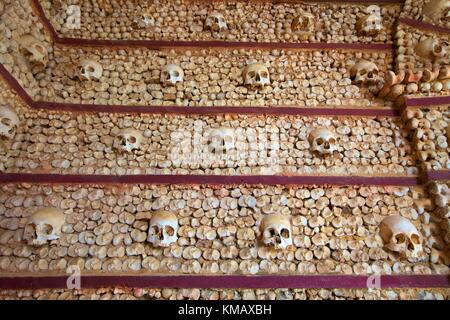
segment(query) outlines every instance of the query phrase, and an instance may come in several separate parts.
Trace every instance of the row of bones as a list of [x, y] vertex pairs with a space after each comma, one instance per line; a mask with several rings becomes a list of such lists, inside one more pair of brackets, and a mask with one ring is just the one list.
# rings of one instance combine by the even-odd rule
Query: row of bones
[[[450, 44], [431, 37], [427, 37], [420, 40], [415, 47], [415, 54], [433, 67], [424, 69], [418, 79], [418, 72], [411, 70], [406, 70], [412, 74], [406, 81], [415, 84], [409, 86], [412, 91], [408, 93], [414, 93], [412, 86], [422, 90], [428, 88], [432, 85], [435, 91], [450, 90], [450, 68], [448, 60], [449, 58]], [[21, 52], [31, 65], [45, 68], [48, 62], [48, 53], [43, 43], [32, 36], [28, 34], [23, 36], [20, 40], [21, 48]], [[364, 59], [358, 59], [352, 63], [350, 70], [350, 77], [354, 84], [362, 84], [369, 85], [381, 82], [379, 69], [375, 63]], [[266, 65], [258, 62], [245, 66], [242, 71], [243, 83], [244, 85], [253, 89], [261, 89], [265, 86], [270, 84], [270, 74]], [[98, 81], [102, 77], [103, 71], [103, 67], [99, 62], [92, 59], [81, 59], [78, 63], [74, 74], [68, 75], [77, 78], [82, 81]], [[160, 82], [166, 86], [172, 86], [184, 82], [184, 71], [179, 65], [170, 63], [163, 67], [160, 74]], [[388, 89], [391, 90], [392, 86], [388, 80], [384, 82], [389, 84]], [[383, 89], [379, 93], [381, 98], [383, 98]], [[420, 88], [417, 84], [421, 79]], [[431, 82], [436, 79], [443, 80]], [[440, 65], [444, 70], [440, 71]]]
[[[387, 249], [401, 256], [410, 259], [418, 258], [421, 254], [423, 250], [422, 246], [423, 238], [413, 223], [409, 220], [399, 215], [392, 215], [383, 219], [379, 226], [379, 233]], [[59, 209], [49, 207], [39, 209], [28, 218], [23, 235], [23, 239], [27, 241], [29, 245], [38, 246], [46, 244], [51, 241], [59, 239], [62, 227], [65, 222], [65, 216]], [[175, 214], [167, 211], [157, 211], [152, 213], [144, 212], [137, 214], [136, 218], [139, 220], [149, 219], [149, 224], [147, 241], [156, 247], [167, 247], [177, 242], [179, 225]], [[293, 245], [291, 220], [289, 216], [278, 214], [274, 214], [263, 217], [260, 224], [261, 238], [264, 245], [280, 250], [286, 249]]]
[[[389, 250], [411, 257], [417, 257], [421, 250], [422, 237], [415, 226], [407, 219], [397, 215], [386, 217], [379, 225], [380, 235]], [[50, 241], [59, 239], [64, 219], [64, 214], [55, 208], [44, 208], [35, 212], [29, 219], [24, 232], [24, 239], [28, 240], [30, 245], [42, 245]], [[292, 236], [291, 225], [289, 217], [276, 214], [264, 217], [261, 223], [261, 231], [263, 243], [278, 249], [284, 249], [292, 245]], [[156, 246], [168, 246], [177, 240], [178, 223], [175, 214], [165, 211], [159, 211], [151, 215], [148, 236], [148, 241]], [[359, 19], [356, 26], [359, 34], [367, 36], [374, 36], [382, 30], [382, 23], [379, 6], [372, 5], [367, 8], [367, 15]], [[48, 61], [48, 54], [44, 45], [30, 35], [26, 35], [21, 40], [23, 51], [30, 63], [46, 66]], [[335, 149], [336, 139], [327, 128], [319, 128], [311, 132], [309, 140], [313, 152], [324, 154], [331, 154]], [[262, 87], [270, 83], [269, 71], [263, 64], [255, 63], [246, 67], [243, 71], [244, 83], [252, 87]], [[370, 83], [376, 81], [378, 76], [378, 68], [371, 62], [364, 60], [359, 60], [353, 67], [350, 72], [355, 83]], [[12, 139], [19, 124], [19, 118], [12, 109], [3, 105], [0, 109], [0, 136], [4, 139]], [[127, 152], [139, 148], [143, 136], [139, 131], [132, 129], [124, 129], [119, 134], [119, 142], [116, 147]], [[416, 54], [421, 57], [428, 58], [442, 57], [446, 52], [442, 45], [432, 38], [420, 41], [416, 48]], [[91, 60], [82, 60], [79, 64], [79, 79], [84, 80], [100, 80], [104, 68], [98, 62]], [[172, 85], [183, 81], [184, 71], [176, 64], [167, 64], [162, 71], [160, 80], [163, 84]], [[304, 12], [293, 20], [291, 29], [303, 32], [313, 32], [315, 27], [315, 19], [310, 13]], [[227, 24], [222, 14], [214, 12], [206, 18], [205, 26], [212, 31], [217, 32], [227, 29]], [[67, 8], [66, 28], [75, 29], [80, 28], [81, 11], [78, 5], [72, 5]], [[437, 0], [438, 4], [423, 10], [426, 16], [428, 11], [434, 19], [441, 16], [443, 6], [448, 6], [448, 1]], [[136, 22], [138, 27], [145, 27], [154, 25], [154, 18], [150, 15], [144, 14], [141, 21]], [[217, 132], [226, 145], [227, 141], [231, 137], [229, 128], [218, 128]]]
[[[371, 5], [366, 8], [366, 14], [357, 20], [356, 27], [358, 34], [362, 36], [376, 36], [383, 28], [380, 7], [375, 5]], [[314, 15], [306, 11], [302, 11], [299, 15], [294, 18], [291, 24], [291, 30], [307, 37], [313, 34], [317, 24]], [[228, 25], [226, 20], [222, 13], [214, 11], [208, 15], [204, 22], [205, 29], [214, 32], [222, 32], [228, 29]], [[67, 17], [64, 25], [68, 30], [81, 29], [81, 8], [77, 5], [71, 5], [67, 7], [66, 12]], [[135, 18], [132, 25], [133, 29], [141, 29], [151, 27], [155, 25], [155, 18], [149, 13], [145, 12]]]
[[[229, 127], [219, 127], [206, 130], [203, 143], [208, 149], [208, 153], [219, 154], [225, 154], [230, 151], [236, 149], [236, 136], [233, 128]], [[311, 152], [316, 155], [321, 156], [331, 156], [337, 149], [337, 140], [334, 134], [328, 128], [320, 127], [311, 131], [308, 137]], [[113, 142], [113, 148], [122, 153], [131, 153], [135, 150], [139, 150], [144, 138], [141, 131], [131, 128], [125, 128], [118, 133]], [[14, 137], [20, 123], [19, 118], [15, 111], [10, 106], [0, 106], [0, 142], [10, 142]]]

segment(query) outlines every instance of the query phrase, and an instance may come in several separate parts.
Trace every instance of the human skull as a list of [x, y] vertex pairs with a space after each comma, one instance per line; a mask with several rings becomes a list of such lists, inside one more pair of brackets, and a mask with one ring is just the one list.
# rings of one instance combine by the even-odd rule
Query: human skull
[[399, 215], [391, 215], [382, 220], [379, 227], [381, 239], [382, 238], [387, 249], [407, 257], [408, 258], [418, 258], [418, 257], [422, 251], [422, 237], [413, 223], [409, 220]]
[[89, 59], [82, 59], [78, 65], [78, 76], [80, 80], [88, 80], [86, 81], [95, 80], [99, 80], [102, 76], [103, 72], [103, 68], [99, 62]]
[[149, 230], [148, 235], [148, 241], [157, 247], [167, 247], [176, 242], [178, 238], [178, 222], [177, 218], [175, 214], [167, 211], [156, 211], [152, 216], [150, 220]]
[[381, 16], [381, 8], [379, 6], [375, 5], [371, 5], [367, 7], [365, 11], [368, 15], [376, 15]]
[[184, 78], [184, 71], [178, 65], [174, 64], [167, 64], [163, 69], [161, 73], [160, 81], [165, 85], [176, 85], [177, 82], [183, 82]]
[[31, 65], [46, 68], [48, 61], [48, 52], [46, 48], [43, 43], [31, 35], [28, 34], [21, 37], [19, 41], [21, 49], [21, 52], [29, 62]]
[[140, 29], [149, 27], [155, 25], [155, 20], [153, 16], [149, 13], [145, 13], [141, 15], [136, 16], [133, 22], [133, 27], [136, 29]]
[[223, 31], [224, 30], [228, 28], [224, 16], [220, 13], [216, 12], [212, 12], [214, 13], [209, 14], [205, 21], [205, 25], [206, 29], [209, 29], [215, 32]]
[[351, 67], [350, 72], [350, 78], [354, 84], [373, 84], [378, 81], [379, 73], [378, 68], [375, 63], [366, 60], [360, 59]]
[[379, 34], [383, 27], [382, 20], [381, 16], [376, 14], [370, 14], [360, 18], [357, 22], [356, 27], [358, 34], [364, 36], [375, 36]]
[[268, 84], [270, 84], [270, 76], [267, 67], [260, 63], [254, 63], [245, 67], [243, 71], [244, 83], [246, 85], [252, 87], [257, 87], [261, 88]]
[[443, 18], [448, 18], [448, 17], [450, 13], [450, 1], [448, 0], [430, 0], [429, 2], [424, 5], [422, 9], [422, 13], [424, 17], [429, 19], [432, 21], [437, 22]]
[[302, 12], [300, 15], [294, 18], [291, 24], [291, 30], [293, 31], [308, 32], [313, 32], [315, 28], [315, 24], [316, 24], [314, 15], [310, 13], [306, 12]]
[[19, 118], [15, 112], [11, 107], [7, 106], [0, 106], [0, 141], [3, 140], [12, 140], [14, 137], [17, 129], [19, 125]]
[[210, 129], [207, 133], [208, 144], [208, 148], [211, 153], [222, 153], [226, 152], [235, 148], [235, 134], [233, 129], [229, 127], [220, 127], [218, 128], [214, 128]]
[[261, 222], [261, 226], [262, 237], [263, 243], [276, 249], [285, 249], [292, 244], [292, 236], [291, 223], [289, 217], [278, 214], [273, 214], [264, 217]]
[[59, 239], [62, 227], [65, 222], [65, 217], [63, 213], [59, 210], [55, 208], [48, 207], [40, 209], [30, 216], [25, 227], [24, 232], [23, 238], [28, 241], [28, 245], [44, 245], [49, 241]]
[[440, 42], [439, 40], [432, 38], [426, 38], [426, 39], [419, 41], [415, 47], [415, 52], [419, 57], [432, 60], [445, 57], [448, 52], [448, 48], [449, 44], [446, 42]]
[[312, 152], [323, 156], [332, 155], [337, 149], [336, 143], [336, 139], [334, 135], [331, 131], [326, 128], [318, 128], [310, 132], [308, 139], [310, 146]]
[[70, 5], [69, 7], [68, 5], [66, 12], [67, 16], [65, 24], [66, 29], [80, 29], [81, 27], [81, 11], [79, 6], [77, 5]]
[[114, 142], [114, 147], [118, 150], [126, 153], [130, 153], [134, 150], [135, 150], [139, 149], [143, 138], [143, 136], [141, 132], [137, 130], [129, 128], [120, 131], [116, 137], [115, 141]]

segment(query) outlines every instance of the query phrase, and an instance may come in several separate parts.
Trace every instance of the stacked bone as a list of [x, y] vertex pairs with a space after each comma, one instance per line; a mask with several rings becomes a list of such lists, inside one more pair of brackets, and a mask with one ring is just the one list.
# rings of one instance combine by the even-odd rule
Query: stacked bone
[[55, 29], [65, 37], [96, 39], [122, 39], [182, 40], [191, 41], [218, 39], [232, 41], [287, 42], [303, 42], [392, 43], [392, 28], [400, 9], [400, 4], [385, 4], [381, 6], [371, 6], [356, 4], [316, 4], [312, 6], [301, 3], [275, 3], [255, 1], [217, 2], [207, 5], [201, 1], [162, 1], [158, 2], [142, 1], [123, 1], [111, 0], [94, 1], [86, 0], [77, 2], [83, 14], [81, 24], [76, 28], [67, 28], [67, 21], [72, 19], [73, 13], [67, 9], [74, 1], [46, 0], [41, 2]]
[[450, 2], [447, 0], [406, 0], [404, 4], [401, 17], [413, 18], [417, 20], [421, 20], [435, 25], [450, 28]]
[[[77, 265], [82, 272], [130, 272], [193, 274], [262, 274], [266, 273], [319, 274], [338, 272], [345, 274], [360, 274], [383, 273], [448, 274], [449, 268], [440, 261], [430, 263], [431, 244], [438, 242], [427, 229], [435, 231], [436, 226], [430, 224], [429, 213], [421, 208], [426, 195], [424, 187], [283, 187], [277, 186], [247, 187], [165, 186], [158, 185], [121, 187], [113, 186], [66, 186], [9, 184], [2, 186], [0, 197], [0, 270], [5, 273], [64, 273], [69, 266]], [[48, 204], [56, 205], [54, 209], [42, 207]], [[61, 211], [65, 220], [62, 226]]]
[[446, 169], [450, 167], [449, 154], [448, 131], [448, 111], [441, 111], [437, 109], [430, 110], [412, 109], [407, 109], [403, 115], [409, 134], [416, 149], [419, 160], [422, 161], [423, 168], [426, 170], [435, 170]]
[[42, 71], [47, 65], [51, 59], [52, 45], [49, 35], [45, 33], [43, 25], [38, 21], [38, 17], [34, 14], [29, 1], [10, 1], [6, 4], [2, 0], [0, 10], [0, 30], [2, 35], [0, 43], [0, 61], [5, 68], [9, 71], [20, 84], [31, 96], [35, 95], [38, 88], [38, 79], [35, 75]]
[[433, 216], [435, 223], [439, 225], [440, 230], [445, 231], [437, 234], [432, 238], [435, 240], [431, 254], [431, 258], [433, 262], [442, 259], [446, 265], [450, 264], [450, 189], [449, 184], [437, 182], [432, 182], [429, 186], [428, 190], [432, 198], [434, 206]]
[[397, 74], [392, 71], [388, 71], [383, 86], [379, 92], [377, 97], [393, 101], [398, 105], [403, 103], [403, 97], [406, 95], [416, 95], [420, 93], [438, 92], [448, 92], [450, 89], [450, 65], [444, 65], [443, 67], [435, 66], [431, 69], [426, 68], [422, 70], [410, 70], [412, 69], [400, 70]]

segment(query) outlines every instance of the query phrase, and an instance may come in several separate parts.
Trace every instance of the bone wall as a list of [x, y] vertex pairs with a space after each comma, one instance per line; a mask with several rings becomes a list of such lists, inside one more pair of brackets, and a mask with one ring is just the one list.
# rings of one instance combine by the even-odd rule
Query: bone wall
[[22, 290], [18, 291], [12, 290], [4, 290], [0, 291], [0, 300], [18, 299], [23, 300], [35, 299], [42, 300], [113, 300], [117, 299], [124, 300], [212, 300], [314, 300], [320, 299], [333, 300], [357, 300], [355, 299], [376, 300], [448, 300], [450, 296], [449, 290], [444, 288], [416, 289], [254, 289], [177, 289], [167, 288], [163, 289], [145, 288], [130, 289], [122, 288], [102, 288], [98, 289], [84, 289], [76, 290], [58, 289]]
[[450, 140], [449, 125], [449, 112], [448, 108], [442, 108], [438, 109], [435, 108], [431, 109], [408, 109], [404, 116], [406, 124], [409, 130], [409, 141], [412, 141], [417, 154], [418, 159], [425, 170], [443, 170], [450, 169], [450, 160], [449, 156], [450, 148], [447, 142]]
[[[377, 36], [358, 36], [355, 25], [359, 18], [365, 16], [366, 4], [355, 4], [316, 3], [312, 4], [290, 3], [275, 4], [267, 2], [237, 1], [222, 3], [206, 3], [199, 1], [103, 1], [104, 5], [96, 1], [57, 1], [42, 0], [42, 5], [56, 30], [63, 36], [68, 37], [96, 39], [119, 39], [124, 40], [135, 39], [170, 40], [192, 41], [197, 40], [208, 40], [274, 42], [301, 42], [392, 43], [391, 35], [395, 17], [400, 14], [400, 4], [380, 5], [383, 28]], [[291, 29], [292, 20], [303, 11], [313, 14], [316, 22], [315, 31], [305, 37]], [[205, 27], [205, 20], [211, 12], [218, 12], [224, 15], [228, 28], [220, 32], [212, 32]], [[79, 4], [81, 11], [80, 29], [68, 29], [65, 24], [67, 18], [66, 9], [71, 4]], [[146, 11], [154, 17], [154, 26], [138, 27], [135, 22]]]
[[436, 4], [435, 7], [437, 7], [440, 3], [441, 5], [446, 2], [442, 0], [406, 0], [401, 11], [401, 16], [404, 17], [412, 18], [417, 20], [421, 20], [432, 24], [438, 26], [450, 28], [450, 20], [446, 17], [445, 12], [439, 17], [434, 19], [427, 16], [424, 12], [424, 6], [429, 3], [432, 2]]
[[[366, 89], [352, 84], [349, 73], [350, 63], [358, 58], [363, 58], [377, 62], [381, 77], [393, 60], [390, 52], [309, 51], [263, 50], [232, 50], [228, 49], [218, 50], [210, 49], [177, 51], [171, 50], [125, 49], [88, 49], [56, 46], [54, 59], [46, 70], [39, 75], [40, 92], [37, 96], [38, 100], [72, 103], [130, 105], [236, 106], [247, 106], [290, 105], [311, 107], [318, 106], [383, 106], [384, 102], [374, 100], [373, 94]], [[243, 69], [247, 64], [261, 62], [268, 67], [271, 84], [261, 89], [252, 89], [244, 85]], [[103, 74], [99, 81], [81, 81], [76, 78], [78, 61], [86, 58], [100, 62], [104, 69]], [[184, 70], [184, 81], [172, 86], [162, 85], [160, 80], [162, 68], [167, 64], [177, 64]]]
[[449, 35], [445, 34], [440, 34], [428, 31], [417, 29], [400, 23], [397, 30], [396, 35], [397, 54], [396, 57], [396, 66], [397, 70], [401, 70], [407, 67], [418, 69], [429, 67], [434, 63], [445, 64], [449, 64], [448, 51], [444, 58], [438, 59], [436, 61], [418, 56], [417, 53], [416, 46], [420, 41], [428, 38], [432, 38], [438, 40], [442, 46], [444, 50], [448, 50]]
[[[440, 260], [430, 262], [431, 249], [435, 241], [432, 231], [440, 230], [421, 205], [426, 194], [422, 187], [301, 187], [291, 188], [280, 186], [252, 187], [236, 186], [223, 187], [139, 185], [105, 186], [21, 185], [8, 184], [1, 187], [0, 200], [0, 267], [3, 272], [41, 272], [53, 271], [63, 273], [71, 265], [78, 265], [83, 272], [132, 272], [202, 274], [263, 274], [267, 273], [312, 274], [324, 274], [336, 272], [346, 274], [397, 273], [431, 274], [448, 272], [448, 268]], [[423, 249], [417, 259], [403, 258], [385, 250], [378, 229], [379, 222], [385, 217], [394, 214], [399, 214], [411, 220], [423, 236]], [[45, 206], [60, 208], [66, 215], [60, 238], [42, 246], [29, 246], [22, 239], [27, 218], [38, 208]], [[147, 242], [148, 220], [137, 220], [138, 213], [166, 210], [176, 213], [179, 225], [177, 242], [166, 248], [154, 247]], [[277, 213], [291, 217], [293, 245], [284, 250], [277, 250], [261, 244], [261, 218]]]
[[0, 48], [0, 62], [15, 78], [28, 93], [29, 95], [33, 96], [39, 91], [39, 79], [37, 75], [40, 71], [33, 67], [22, 53], [19, 41], [23, 35], [30, 34], [43, 43], [50, 56], [52, 55], [52, 42], [49, 35], [45, 31], [44, 27], [35, 14], [28, 0], [13, 1], [12, 0], [2, 1], [0, 8], [0, 31], [1, 35]]
[[[10, 146], [0, 149], [0, 172], [62, 173], [67, 174], [210, 174], [233, 175], [287, 174], [372, 175], [398, 175], [405, 176], [418, 174], [413, 147], [402, 135], [401, 119], [391, 118], [350, 117], [346, 118], [297, 117], [201, 116], [130, 116], [114, 114], [85, 114], [81, 115], [16, 109], [20, 115], [21, 125]], [[326, 127], [336, 136], [336, 151], [329, 157], [313, 153], [308, 138], [311, 130], [320, 127]], [[203, 139], [211, 129], [225, 126], [233, 129], [234, 143], [227, 152], [213, 153], [205, 139], [203, 144], [195, 144], [198, 139]], [[130, 153], [122, 153], [114, 147], [121, 128], [137, 128], [144, 136], [139, 150], [135, 150]]]

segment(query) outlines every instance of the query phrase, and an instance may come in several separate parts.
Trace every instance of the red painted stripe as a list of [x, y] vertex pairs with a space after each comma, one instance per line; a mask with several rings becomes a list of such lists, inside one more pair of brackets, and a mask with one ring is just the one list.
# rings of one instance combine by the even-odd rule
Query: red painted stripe
[[10, 88], [14, 90], [25, 103], [31, 107], [33, 107], [34, 101], [33, 103], [33, 99], [30, 96], [22, 87], [19, 83], [5, 67], [0, 62], [0, 74], [3, 78], [9, 84]]
[[172, 106], [131, 105], [110, 105], [88, 104], [72, 104], [48, 102], [35, 102], [35, 108], [57, 111], [80, 112], [86, 113], [93, 112], [118, 113], [161, 114], [182, 114], [186, 115], [195, 114], [233, 114], [274, 115], [291, 115], [314, 116], [374, 116], [397, 117], [401, 114], [395, 109], [382, 108], [378, 109], [374, 108], [341, 108], [337, 107], [333, 108], [316, 107], [312, 108], [281, 106], [254, 107], [246, 106], [239, 106], [235, 107], [229, 106], [215, 106], [211, 107], [201, 106], [194, 107]]
[[[333, 50], [337, 49], [356, 50], [394, 50], [394, 44], [371, 44], [349, 43], [289, 43], [277, 42], [271, 43], [249, 42], [210, 41], [182, 41], [160, 40], [110, 40], [88, 39], [72, 38], [60, 37], [49, 20], [46, 16], [42, 7], [38, 0], [33, 0], [38, 15], [44, 25], [50, 32], [54, 41], [60, 44], [82, 46], [133, 47], [143, 47], [156, 49], [161, 48], [201, 48], [214, 47], [237, 48], [268, 49], [298, 49], [321, 50]], [[393, 3], [399, 3], [398, 1], [386, 0], [380, 2]], [[350, 1], [343, 2], [356, 3], [361, 1]]]
[[435, 106], [446, 105], [450, 105], [450, 96], [436, 96], [434, 97], [425, 97], [415, 98], [406, 97], [404, 98], [406, 107], [422, 107]]
[[443, 33], [450, 34], [450, 28], [443, 27], [434, 25], [430, 23], [425, 22], [410, 18], [399, 18], [399, 22], [403, 24], [409, 25], [409, 26], [420, 29], [430, 31], [437, 33]]
[[[165, 276], [145, 276], [81, 276], [81, 288], [121, 287], [138, 288], [367, 288], [368, 284], [376, 284], [367, 276], [333, 275], [282, 275], [246, 276], [238, 275], [216, 276], [175, 275]], [[382, 275], [379, 284], [381, 288], [450, 288], [450, 277], [445, 275]], [[31, 289], [54, 288], [66, 288], [67, 276], [52, 276], [48, 277], [0, 277], [0, 289]]]
[[170, 48], [221, 48], [238, 49], [242, 48], [255, 49], [295, 49], [318, 50], [353, 50], [357, 51], [364, 50], [389, 51], [394, 49], [394, 44], [378, 44], [356, 43], [297, 43], [275, 42], [242, 42], [220, 41], [181, 41], [159, 40], [109, 40], [91, 39], [69, 38], [59, 38], [55, 41], [60, 44], [78, 46], [121, 47], [143, 47], [151, 49]]
[[387, 185], [404, 186], [419, 185], [419, 177], [377, 177], [355, 176], [289, 176], [267, 175], [239, 175], [235, 176], [215, 175], [111, 175], [86, 175], [52, 174], [12, 173], [2, 173], [0, 176], [0, 183], [19, 183], [72, 184], [192, 184], [199, 185], [203, 184], [210, 185], [315, 185], [374, 185], [383, 186]]
[[426, 172], [426, 180], [429, 181], [450, 181], [450, 170], [431, 170]]

